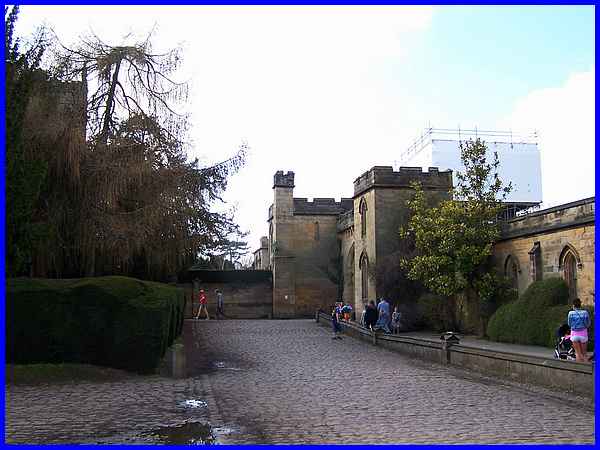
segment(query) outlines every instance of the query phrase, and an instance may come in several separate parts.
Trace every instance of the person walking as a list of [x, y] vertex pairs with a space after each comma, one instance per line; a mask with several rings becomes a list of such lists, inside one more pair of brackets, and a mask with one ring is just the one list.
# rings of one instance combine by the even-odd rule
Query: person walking
[[365, 327], [372, 330], [376, 323], [378, 318], [378, 313], [373, 300], [371, 300], [366, 307], [364, 322]]
[[225, 318], [224, 309], [223, 296], [222, 292], [218, 289], [215, 289], [216, 298], [217, 302], [217, 311], [216, 316], [218, 320], [219, 318], [220, 317]]
[[334, 304], [334, 307], [332, 311], [332, 321], [333, 335], [332, 339], [343, 339], [339, 335], [342, 331], [341, 327], [339, 323], [341, 314], [342, 314], [341, 309], [341, 308], [338, 304]]
[[368, 304], [366, 303], [363, 304], [363, 309], [361, 314], [360, 323], [359, 321], [360, 326], [366, 327], [365, 326], [365, 320], [366, 312]]
[[394, 309], [391, 320], [392, 330], [394, 334], [398, 334], [399, 331], [401, 327], [401, 313], [398, 309], [398, 306], [395, 306]]
[[206, 320], [210, 320], [208, 311], [207, 306], [207, 299], [203, 289], [200, 289], [198, 298], [199, 300], [199, 307], [198, 312], [196, 316], [197, 321], [200, 317], [201, 311], [202, 313], [203, 309], [206, 315]]
[[587, 310], [581, 308], [581, 302], [579, 298], [573, 300], [572, 311], [569, 311], [567, 321], [571, 331], [571, 341], [575, 350], [576, 358], [576, 362], [587, 362], [587, 351], [588, 333], [587, 329], [592, 324]]
[[391, 333], [389, 326], [390, 320], [391, 320], [389, 303], [383, 297], [377, 306], [378, 314], [378, 318], [377, 323], [375, 327], [377, 329], [383, 329], [385, 333]]

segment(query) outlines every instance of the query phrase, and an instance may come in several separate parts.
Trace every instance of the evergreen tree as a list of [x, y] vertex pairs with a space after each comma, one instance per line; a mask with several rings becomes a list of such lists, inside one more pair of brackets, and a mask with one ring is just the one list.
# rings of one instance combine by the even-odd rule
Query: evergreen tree
[[[408, 202], [412, 215], [406, 230], [401, 230], [401, 236], [414, 239], [418, 254], [409, 260], [404, 260], [402, 264], [411, 279], [417, 280], [434, 293], [448, 297], [461, 293], [466, 296], [474, 323], [480, 322], [481, 306], [492, 300], [499, 282], [488, 265], [494, 242], [498, 239], [500, 231], [497, 219], [502, 207], [502, 202], [511, 190], [511, 184], [504, 185], [497, 173], [499, 162], [496, 152], [492, 161], [488, 163], [485, 143], [479, 139], [460, 143], [461, 159], [466, 171], [457, 174], [457, 185], [452, 193], [452, 198], [432, 207], [428, 203], [422, 188], [416, 183], [414, 199]], [[477, 331], [481, 332], [481, 326], [477, 324]]]
[[7, 276], [12, 276], [26, 274], [31, 261], [33, 248], [46, 234], [46, 228], [43, 224], [35, 223], [34, 216], [36, 207], [46, 175], [46, 164], [34, 154], [28, 152], [24, 140], [24, 121], [35, 83], [44, 80], [46, 74], [38, 68], [47, 43], [43, 29], [39, 29], [32, 43], [22, 52], [20, 40], [15, 37], [15, 27], [19, 12], [19, 6], [5, 7], [5, 90], [6, 106], [5, 115], [6, 187], [6, 221], [5, 232], [6, 256], [5, 260]]

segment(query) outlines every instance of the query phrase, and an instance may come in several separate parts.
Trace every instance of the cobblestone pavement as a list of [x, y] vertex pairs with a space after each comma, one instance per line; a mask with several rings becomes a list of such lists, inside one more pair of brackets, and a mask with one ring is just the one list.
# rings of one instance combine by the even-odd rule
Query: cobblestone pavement
[[162, 376], [125, 376], [121, 379], [99, 383], [82, 382], [30, 386], [14, 385], [6, 387], [6, 436], [8, 442], [51, 443], [161, 443], [156, 430], [162, 426], [176, 430], [183, 424], [210, 423], [216, 442], [227, 443], [594, 443], [594, 409], [591, 403], [535, 387], [503, 382], [462, 370], [416, 360], [348, 337], [332, 341], [330, 330], [309, 320], [267, 321], [231, 321], [185, 321], [184, 334], [188, 377], [179, 379]]

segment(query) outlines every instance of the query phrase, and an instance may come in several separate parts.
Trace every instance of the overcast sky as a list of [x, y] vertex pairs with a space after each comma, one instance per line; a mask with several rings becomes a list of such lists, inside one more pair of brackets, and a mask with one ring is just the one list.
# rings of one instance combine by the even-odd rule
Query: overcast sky
[[295, 197], [353, 197], [353, 180], [374, 165], [393, 165], [424, 127], [538, 130], [542, 162], [542, 188], [545, 207], [594, 195], [595, 58], [594, 37], [594, 6], [486, 7], [331, 7], [83, 6], [22, 6], [16, 32], [26, 35], [42, 22], [52, 26], [64, 43], [74, 43], [79, 36], [92, 30], [106, 42], [119, 44], [127, 33], [143, 37], [157, 24], [153, 41], [156, 51], [183, 45], [184, 64], [177, 78], [191, 81], [190, 101], [192, 154], [208, 164], [227, 158], [245, 141], [250, 148], [247, 165], [231, 179], [225, 199], [237, 208], [238, 223], [248, 232], [251, 249], [257, 248], [259, 237], [268, 233], [267, 210], [272, 201], [273, 174], [278, 170], [296, 172]]

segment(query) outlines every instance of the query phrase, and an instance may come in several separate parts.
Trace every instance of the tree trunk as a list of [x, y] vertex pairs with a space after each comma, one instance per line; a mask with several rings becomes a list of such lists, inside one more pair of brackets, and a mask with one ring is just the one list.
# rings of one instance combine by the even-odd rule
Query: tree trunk
[[479, 299], [476, 292], [473, 288], [466, 288], [465, 290], [455, 295], [454, 302], [454, 307], [456, 324], [459, 331], [466, 334], [473, 334], [479, 337], [483, 337], [485, 334], [485, 325], [481, 315]]
[[483, 319], [481, 315], [479, 298], [476, 291], [471, 287], [467, 287], [465, 291], [466, 321], [465, 325], [469, 333], [473, 333], [479, 337], [484, 337], [485, 333], [485, 328]]
[[122, 60], [121, 59], [117, 61], [109, 91], [107, 98], [106, 109], [103, 120], [103, 129], [102, 127], [100, 142], [104, 145], [108, 143], [109, 128], [112, 115], [112, 111], [114, 106], [114, 99], [116, 87], [118, 81], [118, 77]]

